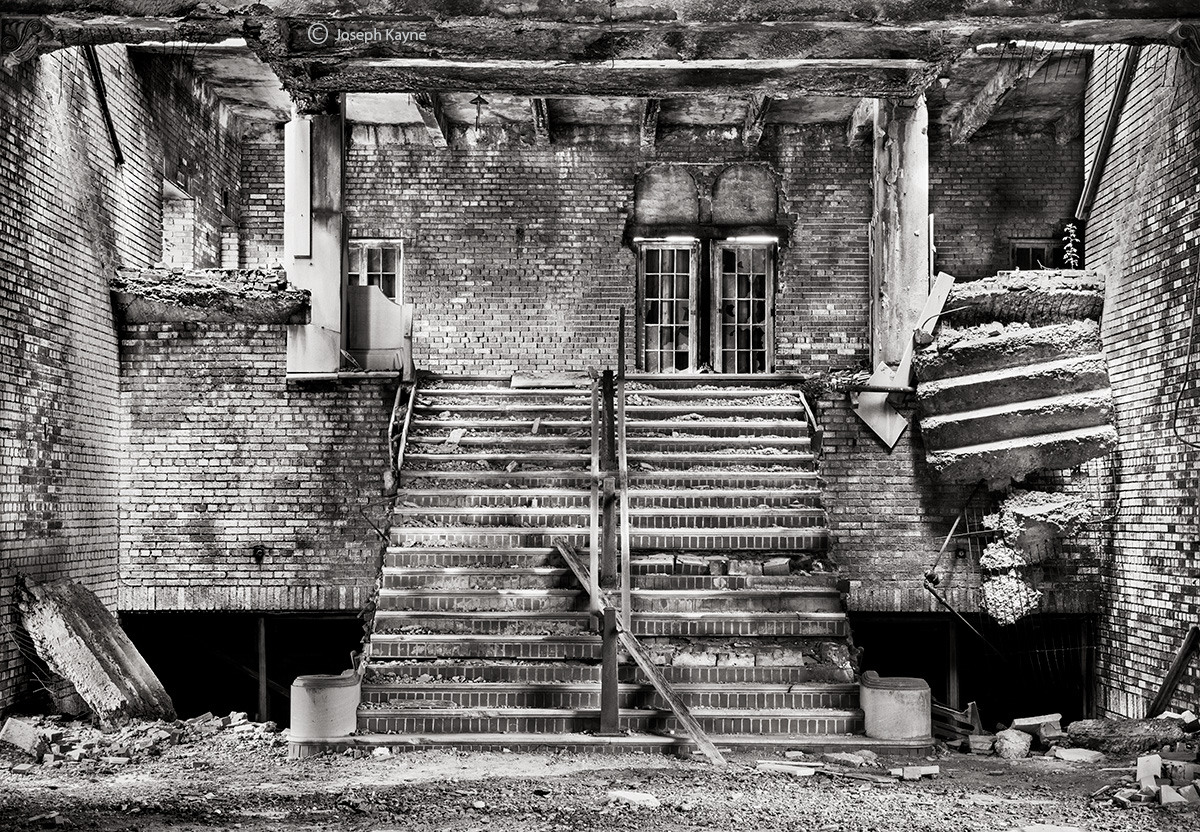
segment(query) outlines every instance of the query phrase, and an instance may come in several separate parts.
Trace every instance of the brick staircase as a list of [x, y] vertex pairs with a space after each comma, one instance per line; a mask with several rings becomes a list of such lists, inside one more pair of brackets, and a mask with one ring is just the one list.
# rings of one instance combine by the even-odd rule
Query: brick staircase
[[[370, 645], [355, 745], [402, 747], [633, 749], [650, 750], [691, 748], [667, 705], [632, 663], [620, 666], [621, 737], [598, 737], [601, 645], [581, 586], [552, 548], [557, 538], [586, 550], [591, 528], [591, 399], [589, 387], [512, 389], [505, 380], [446, 379], [422, 382], [415, 404]], [[638, 377], [627, 389], [632, 628], [720, 748], [848, 748], [887, 745], [862, 737], [853, 651], [837, 580], [823, 556], [828, 534], [802, 395], [777, 380], [706, 376], [702, 387], [669, 377]], [[892, 743], [895, 752], [923, 752], [925, 746]]]

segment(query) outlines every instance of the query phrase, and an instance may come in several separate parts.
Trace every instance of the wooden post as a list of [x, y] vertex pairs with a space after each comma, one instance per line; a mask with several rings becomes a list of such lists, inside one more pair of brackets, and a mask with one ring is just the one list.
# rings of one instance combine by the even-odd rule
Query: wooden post
[[958, 654], [957, 621], [952, 617], [947, 616], [948, 631], [947, 646], [947, 705], [956, 710], [961, 709], [961, 698], [960, 683], [957, 658]]
[[601, 502], [602, 509], [601, 532], [601, 556], [599, 578], [599, 586], [608, 589], [617, 588], [618, 579], [617, 554], [617, 538], [618, 530], [616, 514], [617, 499], [615, 477], [604, 477]]
[[616, 736], [620, 734], [618, 661], [617, 648], [618, 643], [616, 610], [610, 606], [605, 606], [602, 616], [602, 652], [600, 727], [599, 736]]
[[601, 386], [603, 415], [602, 467], [605, 472], [611, 472], [617, 469], [615, 394], [614, 374], [611, 369], [605, 369], [602, 374]]
[[617, 370], [619, 379], [625, 379], [625, 354], [626, 350], [625, 343], [625, 324], [626, 318], [625, 307], [621, 306], [619, 314], [618, 347], [618, 365]]
[[929, 293], [928, 232], [929, 174], [928, 115], [923, 95], [908, 101], [887, 100], [880, 102], [875, 112], [871, 285], [872, 366], [899, 363], [920, 322], [920, 314]]
[[257, 622], [258, 689], [258, 711], [257, 722], [264, 722], [270, 719], [270, 702], [268, 682], [266, 644], [266, 616], [259, 616]]

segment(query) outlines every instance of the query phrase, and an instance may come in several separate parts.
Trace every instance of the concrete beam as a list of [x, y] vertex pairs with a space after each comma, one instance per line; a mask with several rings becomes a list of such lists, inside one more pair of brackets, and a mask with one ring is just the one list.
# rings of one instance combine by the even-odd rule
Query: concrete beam
[[874, 156], [871, 283], [872, 365], [897, 363], [912, 346], [913, 332], [919, 327], [921, 311], [929, 294], [928, 229], [929, 160], [928, 115], [925, 100], [923, 96], [906, 101], [881, 101], [876, 111]]
[[950, 139], [953, 144], [965, 144], [988, 120], [1007, 94], [1020, 83], [1027, 80], [1043, 67], [1049, 59], [1050, 55], [1041, 55], [1032, 58], [1012, 59], [1005, 60], [977, 95], [965, 104], [959, 112], [950, 129]]
[[651, 152], [655, 149], [659, 117], [661, 109], [661, 100], [657, 98], [647, 98], [642, 100], [642, 107], [640, 121], [640, 136], [639, 147], [644, 152]]
[[440, 100], [437, 93], [417, 93], [413, 95], [413, 101], [418, 111], [434, 145], [440, 147], [447, 147], [449, 143], [449, 131], [447, 122], [442, 111]]
[[534, 130], [535, 147], [547, 147], [551, 144], [550, 123], [550, 118], [547, 99], [534, 97], [530, 99]]
[[749, 98], [747, 112], [743, 127], [742, 136], [743, 145], [749, 149], [757, 146], [765, 126], [765, 121], [772, 99], [768, 96], [753, 93]]

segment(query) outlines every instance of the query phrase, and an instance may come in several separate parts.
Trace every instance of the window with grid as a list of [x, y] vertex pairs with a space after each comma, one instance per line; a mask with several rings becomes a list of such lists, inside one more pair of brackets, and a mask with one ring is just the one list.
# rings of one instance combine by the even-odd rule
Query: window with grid
[[1011, 268], [1021, 270], [1029, 270], [1061, 268], [1063, 260], [1063, 242], [1050, 238], [1030, 238], [1028, 239], [1010, 239], [1011, 248], [1010, 263]]
[[651, 244], [641, 247], [643, 304], [642, 311], [644, 369], [648, 372], [668, 372], [685, 371], [694, 368], [695, 348], [694, 328], [692, 324], [695, 290], [697, 254], [695, 245], [666, 245]]
[[377, 286], [390, 299], [396, 302], [402, 302], [402, 292], [404, 249], [403, 241], [356, 239], [350, 241], [348, 280], [350, 285], [367, 286]]
[[714, 324], [716, 343], [714, 353], [718, 360], [718, 371], [730, 373], [761, 373], [770, 371], [773, 363], [773, 340], [771, 329], [773, 294], [773, 248], [768, 245], [720, 244], [716, 246], [714, 269], [718, 276], [714, 281], [715, 306], [718, 311]]

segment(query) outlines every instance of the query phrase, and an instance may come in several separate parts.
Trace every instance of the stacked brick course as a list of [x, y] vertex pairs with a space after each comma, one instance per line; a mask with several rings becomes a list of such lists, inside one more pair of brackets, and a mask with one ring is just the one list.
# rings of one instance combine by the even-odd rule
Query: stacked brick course
[[387, 430], [395, 392], [395, 381], [287, 383], [285, 326], [261, 324], [148, 324], [124, 327], [121, 339], [126, 452], [122, 467], [120, 608], [127, 610], [357, 610], [364, 605], [377, 574], [379, 543], [371, 525], [386, 526], [383, 474], [388, 470]]
[[271, 125], [247, 134], [241, 148], [242, 167], [240, 172], [241, 182], [239, 231], [241, 239], [240, 266], [244, 268], [267, 267], [283, 260], [284, 169], [284, 151], [282, 125]]
[[[1087, 240], [1091, 266], [1105, 276], [1107, 292], [1103, 331], [1118, 420], [1119, 445], [1113, 486], [1121, 508], [1111, 531], [1112, 562], [1106, 577], [1106, 596], [1100, 630], [1100, 708], [1111, 714], [1141, 716], [1157, 689], [1189, 625], [1196, 624], [1199, 607], [1197, 541], [1200, 453], [1192, 443], [1200, 441], [1200, 392], [1197, 357], [1188, 353], [1189, 334], [1200, 312], [1197, 277], [1200, 224], [1200, 71], [1175, 48], [1144, 47], [1089, 222]], [[1116, 73], [1099, 66], [1088, 94], [1087, 127], [1105, 119]], [[1200, 677], [1193, 663], [1175, 698], [1176, 708], [1197, 707]], [[1122, 50], [1113, 48], [1097, 59], [1116, 62]]]
[[[98, 48], [111, 113], [125, 162], [117, 167], [86, 60], [80, 50], [68, 49], [27, 62], [0, 78], [0, 237], [0, 472], [4, 485], [0, 516], [0, 631], [12, 624], [12, 591], [17, 573], [47, 580], [68, 575], [93, 589], [109, 607], [116, 604], [118, 576], [119, 365], [107, 282], [118, 265], [145, 267], [161, 257], [161, 198], [164, 143], [186, 146], [195, 170], [205, 170], [215, 153], [228, 153], [232, 145], [210, 98], [201, 105], [191, 100], [197, 87], [168, 84], [163, 74], [132, 62], [123, 46]], [[0, 712], [16, 698], [25, 669], [11, 638], [0, 636]], [[225, 161], [213, 167], [227, 171], [210, 177], [215, 184], [228, 174]], [[170, 124], [174, 138], [164, 140], [157, 129]], [[171, 70], [169, 77], [182, 80], [187, 72]]]

